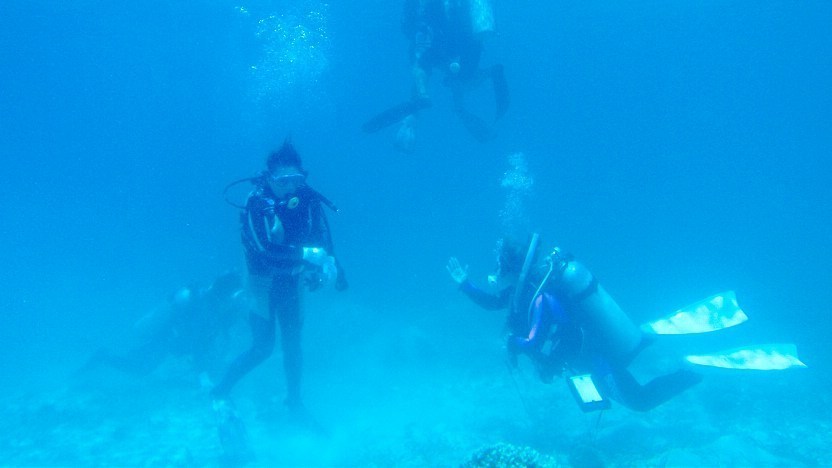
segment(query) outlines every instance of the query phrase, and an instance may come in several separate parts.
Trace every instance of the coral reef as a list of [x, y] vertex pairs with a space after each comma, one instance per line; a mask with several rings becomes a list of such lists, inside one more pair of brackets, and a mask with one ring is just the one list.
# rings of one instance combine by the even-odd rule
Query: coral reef
[[464, 468], [487, 467], [499, 468], [522, 467], [554, 467], [558, 465], [554, 458], [544, 455], [528, 447], [521, 447], [506, 443], [498, 443], [496, 445], [478, 450], [472, 455], [470, 459], [461, 465]]

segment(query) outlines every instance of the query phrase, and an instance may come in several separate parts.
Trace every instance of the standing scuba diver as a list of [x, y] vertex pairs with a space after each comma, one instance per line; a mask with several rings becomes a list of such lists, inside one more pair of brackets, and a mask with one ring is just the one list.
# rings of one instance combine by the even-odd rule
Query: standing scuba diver
[[534, 361], [543, 381], [548, 383], [555, 376], [565, 373], [569, 375], [586, 374], [601, 398], [610, 398], [636, 411], [649, 411], [701, 381], [701, 375], [685, 369], [656, 378], [642, 386], [627, 369], [631, 362], [651, 341], [622, 310], [587, 268], [557, 248], [547, 255], [539, 246], [539, 239], [536, 233], [527, 245], [503, 239], [498, 246], [498, 271], [488, 280], [501, 291], [493, 295], [480, 289], [468, 279], [467, 267], [463, 268], [455, 257], [450, 259], [447, 269], [462, 291], [479, 305], [491, 309], [509, 308], [509, 335], [507, 345], [511, 362], [516, 363], [517, 354], [526, 354]]
[[[333, 247], [329, 226], [321, 205], [336, 209], [329, 201], [306, 184], [307, 173], [302, 166], [301, 157], [287, 139], [279, 150], [269, 155], [266, 170], [253, 180], [256, 187], [249, 195], [240, 217], [242, 242], [249, 274], [248, 285], [254, 303], [249, 318], [252, 335], [251, 347], [233, 362], [223, 378], [211, 393], [221, 420], [220, 434], [223, 438], [224, 428], [228, 439], [240, 438], [239, 421], [230, 406], [228, 398], [233, 386], [250, 371], [270, 356], [274, 348], [276, 321], [280, 328], [284, 372], [287, 390], [285, 403], [294, 419], [303, 424], [312, 422], [301, 399], [302, 360], [301, 337], [303, 318], [300, 302], [301, 286], [303, 282], [311, 290], [331, 283], [340, 291], [347, 287], [346, 280], [333, 255]], [[223, 445], [239, 444], [236, 440], [227, 444]]]
[[374, 133], [397, 123], [401, 124], [396, 136], [396, 148], [407, 153], [412, 152], [415, 142], [415, 120], [418, 113], [432, 106], [428, 89], [430, 74], [435, 67], [445, 73], [444, 84], [451, 89], [455, 112], [468, 130], [479, 141], [483, 142], [493, 138], [493, 129], [481, 118], [467, 111], [464, 100], [466, 90], [489, 79], [493, 86], [495, 101], [495, 119], [501, 118], [509, 107], [509, 93], [502, 66], [498, 64], [484, 69], [480, 68], [483, 38], [494, 31], [493, 11], [489, 0], [405, 0], [401, 29], [410, 43], [413, 87], [411, 100], [396, 105], [378, 114], [363, 124], [362, 128], [365, 133]]

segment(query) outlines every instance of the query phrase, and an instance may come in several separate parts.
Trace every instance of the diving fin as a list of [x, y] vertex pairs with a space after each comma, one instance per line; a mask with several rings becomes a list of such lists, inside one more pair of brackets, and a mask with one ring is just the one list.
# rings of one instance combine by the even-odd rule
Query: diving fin
[[242, 420], [230, 401], [222, 399], [213, 401], [213, 407], [217, 420], [218, 433], [223, 453], [222, 458], [227, 462], [235, 463], [248, 461], [252, 459], [253, 455], [249, 446], [247, 432]]
[[473, 135], [475, 139], [481, 143], [486, 142], [494, 138], [494, 134], [489, 126], [480, 118], [464, 110], [457, 111], [457, 113], [466, 129]]
[[509, 91], [506, 79], [505, 78], [503, 66], [498, 64], [492, 67], [491, 75], [493, 88], [495, 97], [496, 107], [495, 119], [499, 119], [507, 112], [509, 105]]
[[378, 114], [363, 124], [361, 129], [366, 133], [375, 133], [396, 123], [400, 122], [409, 116], [419, 111], [430, 107], [430, 100], [426, 98], [421, 99], [416, 99], [398, 104]]
[[753, 347], [742, 347], [718, 353], [686, 356], [687, 361], [697, 365], [731, 369], [774, 370], [781, 370], [793, 367], [808, 367], [798, 358], [795, 344], [770, 344]]
[[675, 312], [668, 317], [645, 324], [640, 327], [647, 333], [665, 335], [693, 334], [710, 332], [734, 326], [745, 322], [748, 318], [739, 306], [734, 291], [726, 291], [690, 305]]

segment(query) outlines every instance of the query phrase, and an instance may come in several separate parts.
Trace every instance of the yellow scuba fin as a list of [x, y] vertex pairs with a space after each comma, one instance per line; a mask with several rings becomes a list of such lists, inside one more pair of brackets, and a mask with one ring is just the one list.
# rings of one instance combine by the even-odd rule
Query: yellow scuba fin
[[769, 344], [759, 346], [738, 348], [722, 352], [702, 355], [692, 355], [684, 357], [687, 361], [698, 365], [732, 369], [773, 370], [781, 370], [793, 367], [808, 367], [798, 358], [795, 344]]
[[692, 334], [710, 332], [734, 326], [745, 322], [748, 318], [739, 306], [734, 291], [726, 291], [690, 305], [675, 312], [668, 317], [641, 325], [642, 330], [647, 333], [665, 335]]

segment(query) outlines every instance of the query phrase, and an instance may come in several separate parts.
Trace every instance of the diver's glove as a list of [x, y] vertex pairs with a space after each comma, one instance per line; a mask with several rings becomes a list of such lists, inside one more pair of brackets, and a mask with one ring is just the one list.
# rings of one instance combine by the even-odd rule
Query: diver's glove
[[335, 284], [338, 276], [338, 271], [334, 257], [330, 256], [327, 256], [324, 262], [321, 266], [321, 275], [320, 273], [321, 280], [324, 286], [329, 286]]
[[338, 279], [338, 269], [334, 257], [328, 255], [324, 260], [320, 267], [312, 269], [305, 274], [305, 283], [310, 291], [314, 291], [322, 287], [327, 287], [336, 284], [336, 280]]
[[467, 265], [463, 268], [456, 257], [451, 257], [448, 262], [446, 268], [452, 279], [458, 284], [462, 284], [468, 277], [468, 267]]
[[307, 262], [313, 265], [318, 266], [323, 266], [324, 263], [326, 263], [329, 257], [325, 249], [317, 247], [303, 247], [302, 252], [302, 259]]

